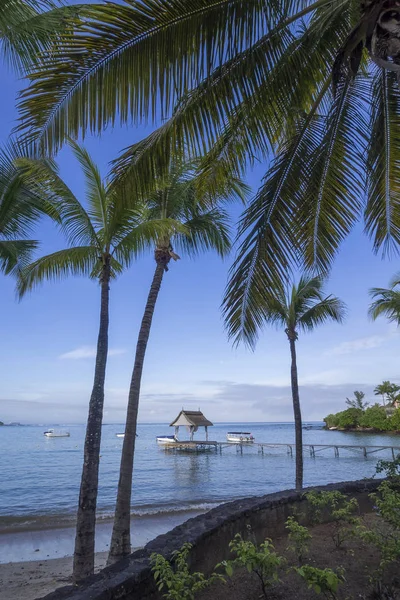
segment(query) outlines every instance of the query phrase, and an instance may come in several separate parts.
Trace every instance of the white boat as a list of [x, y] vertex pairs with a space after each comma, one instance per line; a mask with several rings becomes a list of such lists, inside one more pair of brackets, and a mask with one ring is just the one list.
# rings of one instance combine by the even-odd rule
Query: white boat
[[174, 443], [178, 441], [177, 437], [174, 435], [170, 436], [157, 436], [156, 439], [157, 443], [161, 445], [170, 444]]
[[254, 436], [249, 432], [227, 432], [226, 437], [227, 441], [233, 443], [253, 443], [255, 440]]
[[57, 431], [53, 429], [48, 429], [48, 430], [44, 432], [44, 436], [48, 437], [49, 438], [70, 437], [70, 433], [66, 431]]
[[339, 428], [336, 426], [331, 426], [333, 427], [329, 427], [329, 430], [333, 431], [331, 430], [336, 430]]
[[116, 437], [120, 438], [124, 438], [125, 437], [125, 433], [116, 433]]

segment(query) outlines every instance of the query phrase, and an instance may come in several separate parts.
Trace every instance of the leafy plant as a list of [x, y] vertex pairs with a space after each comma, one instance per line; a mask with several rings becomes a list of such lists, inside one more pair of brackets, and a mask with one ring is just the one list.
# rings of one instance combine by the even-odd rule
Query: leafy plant
[[203, 573], [199, 572], [190, 573], [188, 563], [188, 558], [192, 545], [186, 542], [179, 551], [173, 552], [171, 562], [161, 555], [154, 552], [150, 558], [153, 575], [159, 591], [164, 591], [163, 597], [169, 600], [194, 600], [197, 593], [217, 581], [225, 582], [225, 578], [221, 574], [214, 573], [207, 579]]
[[377, 461], [376, 470], [377, 473], [385, 473], [386, 477], [391, 478], [395, 478], [400, 477], [400, 454], [398, 454], [396, 458], [391, 461], [381, 460]]
[[354, 535], [354, 531], [353, 527], [348, 527], [359, 525], [360, 521], [354, 514], [358, 509], [358, 501], [354, 498], [349, 499], [346, 495], [338, 491], [327, 492], [327, 491], [320, 492], [313, 490], [305, 495], [312, 508], [313, 513], [312, 517], [313, 523], [321, 523], [324, 513], [328, 515], [332, 522], [332, 531], [331, 536], [337, 549], [341, 546], [345, 540]]
[[290, 544], [287, 549], [291, 551], [296, 555], [300, 564], [302, 562], [303, 558], [308, 552], [308, 544], [312, 537], [307, 528], [300, 525], [296, 519], [291, 515], [287, 520], [285, 524], [286, 529], [289, 531], [288, 537]]
[[236, 558], [232, 560], [223, 561], [219, 566], [223, 566], [228, 576], [232, 576], [233, 572], [239, 568], [245, 568], [250, 573], [254, 572], [260, 580], [263, 595], [267, 599], [267, 589], [274, 583], [279, 581], [279, 569], [284, 563], [284, 558], [275, 553], [271, 540], [265, 540], [259, 547], [251, 541], [244, 541], [239, 533], [229, 544], [231, 552], [235, 554]]
[[363, 541], [374, 546], [379, 551], [380, 559], [378, 567], [370, 576], [370, 581], [374, 586], [374, 591], [377, 598], [391, 598], [392, 581], [388, 580], [387, 573], [387, 568], [400, 560], [400, 495], [397, 486], [389, 481], [384, 481], [379, 487], [376, 493], [369, 495], [375, 504], [375, 510], [380, 519], [371, 528], [361, 525], [357, 527], [357, 532]]
[[339, 584], [344, 581], [344, 570], [340, 567], [335, 571], [329, 568], [322, 569], [308, 565], [304, 565], [300, 567], [294, 568], [295, 572], [307, 583], [309, 589], [313, 589], [318, 594], [322, 593], [327, 598], [335, 598], [337, 597], [336, 593], [338, 589]]

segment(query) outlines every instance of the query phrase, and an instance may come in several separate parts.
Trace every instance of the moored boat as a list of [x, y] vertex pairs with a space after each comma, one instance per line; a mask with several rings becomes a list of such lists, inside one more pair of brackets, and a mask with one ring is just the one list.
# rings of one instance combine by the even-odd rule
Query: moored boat
[[162, 445], [174, 443], [178, 441], [178, 438], [174, 435], [170, 436], [157, 436], [156, 439], [157, 443]]
[[255, 440], [254, 436], [249, 432], [227, 432], [226, 437], [227, 441], [233, 443], [253, 443]]
[[125, 437], [125, 433], [116, 433], [116, 437], [120, 438], [124, 438]]
[[70, 437], [70, 433], [66, 431], [57, 431], [53, 429], [48, 429], [48, 430], [44, 432], [44, 436], [48, 437], [49, 438]]

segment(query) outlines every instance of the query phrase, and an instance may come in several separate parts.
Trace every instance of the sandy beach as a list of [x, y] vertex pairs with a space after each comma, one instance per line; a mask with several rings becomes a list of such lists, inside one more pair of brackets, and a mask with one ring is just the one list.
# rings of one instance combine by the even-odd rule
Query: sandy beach
[[[72, 556], [74, 544], [75, 529], [71, 527], [59, 529], [55, 528], [47, 529], [0, 533], [0, 600], [33, 600], [41, 597], [60, 587], [71, 583], [72, 565]], [[187, 519], [196, 515], [201, 511], [187, 511], [178, 513], [137, 517], [132, 519], [132, 546], [136, 549], [144, 546], [148, 541], [172, 529]], [[98, 523], [96, 530], [96, 547], [99, 551], [96, 555], [96, 572], [105, 567], [112, 526], [110, 521]]]
[[[1, 600], [33, 600], [41, 597], [51, 592], [57, 588], [71, 583], [72, 565], [72, 557], [65, 557], [63, 558], [0, 564], [0, 594]], [[108, 552], [96, 553], [96, 560], [95, 567], [97, 572], [105, 566]]]

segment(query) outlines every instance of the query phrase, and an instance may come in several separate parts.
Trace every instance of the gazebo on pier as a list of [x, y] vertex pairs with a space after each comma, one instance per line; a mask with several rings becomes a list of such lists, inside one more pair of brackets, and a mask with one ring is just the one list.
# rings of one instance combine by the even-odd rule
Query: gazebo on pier
[[196, 411], [186, 411], [183, 408], [177, 417], [170, 425], [171, 427], [175, 427], [175, 434], [176, 438], [178, 437], [179, 427], [183, 426], [187, 427], [190, 435], [190, 441], [193, 442], [193, 438], [194, 434], [200, 426], [205, 428], [206, 441], [208, 441], [208, 427], [214, 425], [203, 414], [200, 410]]

